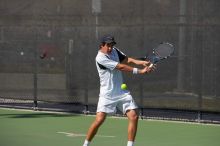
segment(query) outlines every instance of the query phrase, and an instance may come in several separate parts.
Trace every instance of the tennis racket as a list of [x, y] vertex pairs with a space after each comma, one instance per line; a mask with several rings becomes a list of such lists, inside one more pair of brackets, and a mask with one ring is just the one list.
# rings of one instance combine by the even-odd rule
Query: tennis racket
[[164, 42], [160, 44], [155, 48], [154, 48], [152, 53], [150, 53], [152, 54], [145, 57], [141, 59], [143, 60], [147, 60], [151, 62], [150, 66], [148, 67], [154, 67], [152, 66], [162, 60], [169, 58], [174, 52], [174, 46], [171, 44], [167, 42]]

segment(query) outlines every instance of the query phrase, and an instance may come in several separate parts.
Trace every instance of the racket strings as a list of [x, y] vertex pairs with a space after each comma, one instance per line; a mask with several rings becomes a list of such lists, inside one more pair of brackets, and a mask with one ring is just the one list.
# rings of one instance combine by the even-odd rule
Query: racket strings
[[173, 53], [174, 49], [172, 45], [168, 44], [160, 44], [162, 45], [158, 46], [159, 47], [154, 50], [155, 55], [156, 55], [161, 58], [166, 58], [166, 57], [171, 55]]

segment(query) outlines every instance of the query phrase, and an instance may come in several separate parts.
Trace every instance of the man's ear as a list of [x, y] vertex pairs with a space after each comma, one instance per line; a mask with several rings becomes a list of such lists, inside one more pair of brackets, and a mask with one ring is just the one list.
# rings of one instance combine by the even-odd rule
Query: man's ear
[[105, 46], [107, 44], [105, 43], [101, 43], [100, 46], [100, 48]]

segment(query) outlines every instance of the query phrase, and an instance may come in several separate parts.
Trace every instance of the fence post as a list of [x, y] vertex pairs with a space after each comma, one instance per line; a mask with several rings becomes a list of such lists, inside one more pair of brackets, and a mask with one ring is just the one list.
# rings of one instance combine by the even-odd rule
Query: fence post
[[179, 44], [178, 49], [179, 47], [178, 54], [178, 63], [177, 86], [177, 90], [179, 91], [183, 91], [184, 87], [184, 74], [185, 70], [184, 65], [184, 58], [186, 42], [186, 25], [185, 27], [186, 23], [186, 0], [180, 0], [179, 21]]

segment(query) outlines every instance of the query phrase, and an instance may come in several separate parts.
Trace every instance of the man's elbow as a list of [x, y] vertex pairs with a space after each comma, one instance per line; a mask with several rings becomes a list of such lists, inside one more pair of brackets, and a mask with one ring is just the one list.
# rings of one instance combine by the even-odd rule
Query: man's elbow
[[116, 69], [121, 70], [121, 71], [125, 70], [125, 65], [120, 63], [118, 65], [117, 63]]

